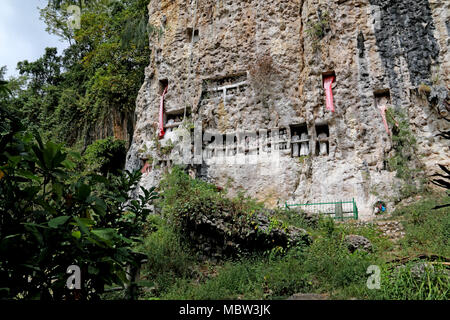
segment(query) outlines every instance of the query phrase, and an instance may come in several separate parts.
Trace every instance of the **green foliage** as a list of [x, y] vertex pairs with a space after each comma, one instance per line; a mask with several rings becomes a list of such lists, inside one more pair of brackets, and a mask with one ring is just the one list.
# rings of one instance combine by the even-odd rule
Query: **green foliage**
[[[297, 293], [330, 292], [336, 297], [340, 297], [359, 293], [358, 297], [367, 297], [366, 284], [367, 276], [366, 272], [368, 265], [380, 263], [377, 257], [372, 254], [361, 252], [350, 253], [342, 242], [343, 237], [349, 230], [344, 229], [340, 226], [334, 225], [332, 235], [328, 236], [329, 228], [325, 220], [317, 229], [319, 235], [311, 247], [297, 248], [292, 248], [282, 255], [272, 255], [264, 254], [251, 256], [235, 261], [227, 261], [216, 266], [209, 266], [208, 270], [201, 266], [202, 273], [196, 276], [184, 277], [172, 281], [172, 285], [166, 292], [158, 297], [164, 299], [281, 299]], [[371, 232], [360, 226], [357, 231], [367, 234]], [[332, 219], [330, 223], [335, 223]]]
[[0, 101], [2, 101], [6, 99], [11, 93], [11, 91], [8, 86], [8, 82], [4, 80], [4, 77], [7, 71], [6, 66], [2, 66], [4, 67], [0, 67]]
[[29, 86], [33, 93], [42, 95], [47, 86], [57, 86], [61, 81], [61, 64], [62, 60], [61, 57], [57, 56], [57, 48], [46, 48], [43, 56], [34, 62], [31, 63], [26, 60], [18, 63], [17, 68], [20, 74], [24, 74], [28, 75]]
[[329, 16], [327, 11], [323, 12], [322, 13], [319, 9], [316, 16], [318, 16], [317, 21], [308, 21], [307, 23], [307, 27], [309, 27], [305, 30], [308, 36], [312, 42], [313, 48], [315, 51], [319, 48], [320, 44], [320, 42], [323, 38], [325, 36], [326, 32], [329, 28]]
[[226, 198], [223, 193], [219, 192], [216, 186], [210, 184], [198, 179], [192, 179], [181, 167], [175, 166], [170, 174], [166, 175], [160, 184], [160, 187], [163, 191], [161, 205], [163, 209], [163, 213], [167, 213], [167, 217], [171, 217], [175, 207], [184, 203], [183, 199], [187, 201], [190, 200], [197, 202], [203, 202], [220, 205], [223, 201], [223, 205], [227, 205], [232, 208], [237, 212], [244, 214], [245, 213], [249, 214], [253, 213], [257, 210], [263, 208], [263, 204], [257, 202], [241, 193], [233, 199]]
[[[79, 5], [78, 1], [49, 1], [49, 5], [41, 11], [41, 17], [47, 24], [50, 31], [70, 40], [70, 47], [58, 56], [55, 48], [47, 48], [45, 54], [34, 62], [23, 61], [17, 65], [22, 78], [13, 79], [13, 83], [23, 83], [22, 87], [17, 85], [8, 103], [12, 108], [19, 111], [28, 128], [38, 130], [44, 138], [67, 143], [72, 146], [82, 144], [82, 150], [98, 137], [103, 138], [116, 133], [115, 123], [126, 119], [131, 123], [137, 93], [143, 81], [144, 72], [150, 52], [147, 43], [150, 30], [147, 26], [148, 17], [146, 0], [125, 0], [123, 1], [86, 1], [81, 12], [81, 28], [77, 30], [68, 30], [66, 6], [72, 4]], [[139, 26], [134, 33], [127, 32], [133, 26]]]
[[400, 199], [409, 197], [420, 192], [424, 191], [424, 183], [425, 181], [420, 163], [417, 157], [416, 137], [412, 134], [407, 117], [402, 112], [388, 108], [387, 113], [387, 119], [393, 128], [392, 140], [395, 153], [392, 157], [388, 159], [388, 165], [391, 171], [396, 171], [397, 175], [396, 176], [404, 181], [404, 183], [401, 187], [400, 192]]
[[[126, 266], [135, 263], [138, 258], [132, 248], [137, 240], [143, 229], [145, 219], [151, 211], [145, 206], [157, 197], [153, 190], [142, 190], [143, 194], [135, 200], [130, 199], [130, 195], [140, 178], [140, 173], [128, 173], [108, 179], [93, 174], [70, 184], [75, 164], [69, 160], [69, 155], [61, 145], [49, 141], [44, 143], [38, 134], [32, 135], [24, 132], [18, 117], [1, 107], [2, 122], [0, 140], [0, 231], [0, 283], [2, 283], [2, 296], [11, 299], [97, 299], [102, 292], [105, 285], [118, 284], [122, 285], [127, 282], [125, 271]], [[74, 264], [80, 266], [83, 280], [81, 291], [75, 293], [66, 289], [66, 268]]]
[[174, 231], [172, 227], [164, 220], [157, 216], [151, 216], [147, 224], [147, 228], [149, 233], [145, 238], [144, 242], [140, 245], [138, 250], [146, 255], [148, 261], [142, 266], [141, 273], [143, 280], [154, 282], [154, 288], [153, 295], [159, 295], [165, 293], [174, 283], [177, 278], [187, 278], [191, 276], [195, 260], [195, 256], [191, 251], [182, 241], [179, 234]]
[[170, 140], [167, 145], [164, 146], [160, 148], [160, 154], [164, 156], [165, 155], [170, 155], [174, 148], [174, 145], [172, 141]]
[[94, 143], [88, 146], [83, 156], [83, 159], [88, 171], [94, 172], [98, 172], [105, 176], [109, 173], [116, 173], [121, 170], [122, 170], [125, 164], [126, 152], [126, 141], [120, 140], [116, 140], [110, 136], [109, 138], [95, 141]]
[[287, 224], [300, 228], [306, 229], [310, 229], [315, 227], [315, 225], [306, 219], [304, 215], [299, 214], [297, 211], [283, 208], [281, 209], [276, 209], [274, 215], [281, 220], [286, 222]]
[[291, 237], [294, 232], [285, 223], [273, 216], [269, 210], [264, 209], [263, 205], [241, 194], [231, 200], [223, 193], [219, 192], [215, 186], [199, 180], [192, 179], [180, 168], [176, 167], [161, 181], [162, 195], [161, 205], [163, 214], [180, 233], [185, 236], [185, 239], [195, 246], [201, 248], [206, 246], [211, 255], [222, 256], [231, 256], [281, 247], [286, 248], [291, 245], [295, 246], [310, 240], [307, 235], [300, 231]]
[[202, 272], [199, 279], [178, 279], [166, 294], [161, 296], [162, 299], [193, 299], [212, 300], [235, 299], [276, 299], [288, 296], [295, 293], [304, 292], [311, 289], [311, 283], [305, 273], [302, 265], [296, 256], [290, 254], [278, 259], [269, 259], [265, 257], [259, 256], [248, 257], [239, 261], [227, 261], [222, 265], [215, 267], [210, 266], [209, 271], [202, 267]]
[[442, 197], [433, 196], [424, 199], [416, 203], [397, 209], [394, 214], [400, 216], [404, 219], [403, 224], [405, 228], [406, 234], [401, 243], [402, 247], [406, 254], [423, 253], [433, 254], [450, 257], [450, 212], [447, 207], [436, 210], [432, 209], [442, 201]]
[[414, 261], [402, 266], [398, 266], [394, 268], [384, 267], [381, 274], [381, 286], [380, 290], [369, 291], [368, 294], [371, 299], [390, 300], [448, 300], [450, 297], [450, 278], [445, 268], [438, 264], [430, 265], [425, 264], [423, 273], [417, 271], [417, 267], [422, 263]]

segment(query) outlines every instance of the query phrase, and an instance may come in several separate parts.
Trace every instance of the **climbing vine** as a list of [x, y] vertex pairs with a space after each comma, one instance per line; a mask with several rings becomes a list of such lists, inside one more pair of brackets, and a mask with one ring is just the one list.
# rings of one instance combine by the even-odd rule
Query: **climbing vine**
[[406, 198], [423, 191], [425, 181], [421, 163], [417, 156], [417, 141], [411, 131], [408, 120], [406, 115], [400, 111], [389, 108], [386, 113], [388, 122], [393, 128], [392, 140], [395, 153], [393, 156], [388, 159], [388, 166], [391, 171], [396, 171], [396, 176], [405, 182], [400, 189], [400, 198]]
[[308, 27], [305, 31], [312, 42], [312, 46], [315, 52], [319, 47], [320, 41], [322, 40], [326, 33], [330, 28], [329, 15], [327, 11], [323, 12], [318, 9], [317, 14], [318, 18], [317, 21], [310, 21], [306, 23]]

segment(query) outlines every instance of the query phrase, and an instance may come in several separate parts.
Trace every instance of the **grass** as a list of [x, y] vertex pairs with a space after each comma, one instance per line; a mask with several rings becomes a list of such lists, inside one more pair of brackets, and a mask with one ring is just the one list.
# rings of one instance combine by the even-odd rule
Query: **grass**
[[[238, 259], [222, 261], [216, 264], [201, 262], [194, 263], [192, 256], [187, 254], [173, 230], [165, 226], [149, 236], [144, 245], [152, 260], [145, 269], [148, 280], [153, 279], [155, 283], [155, 287], [150, 294], [144, 295], [143, 298], [208, 300], [221, 299], [284, 299], [296, 293], [319, 293], [335, 291], [339, 293], [349, 286], [358, 287], [364, 287], [367, 267], [377, 261], [376, 255], [370, 253], [360, 252], [350, 253], [343, 243], [343, 237], [348, 230], [342, 226], [335, 225], [331, 218], [329, 223], [321, 221], [316, 231], [317, 235], [316, 241], [308, 248], [300, 247], [291, 248], [288, 252], [275, 249], [258, 255], [248, 256]], [[373, 231], [366, 231], [367, 235]], [[186, 269], [190, 272], [182, 272]]]
[[[301, 246], [285, 249], [277, 247], [271, 250], [216, 262], [208, 260], [199, 260], [195, 252], [185, 244], [176, 228], [165, 219], [154, 216], [149, 221], [149, 232], [140, 250], [148, 255], [148, 262], [142, 270], [142, 278], [153, 283], [153, 288], [142, 291], [141, 299], [181, 299], [204, 300], [227, 299], [285, 299], [296, 293], [327, 293], [331, 299], [450, 299], [449, 271], [444, 264], [434, 261], [432, 269], [426, 268], [419, 276], [415, 270], [423, 262], [412, 258], [423, 253], [450, 258], [450, 212], [448, 208], [432, 210], [434, 206], [445, 203], [444, 195], [426, 195], [418, 202], [397, 209], [390, 218], [401, 221], [404, 226], [406, 235], [396, 246], [379, 231], [374, 224], [361, 224], [350, 221], [346, 222], [336, 222], [328, 217], [322, 217], [312, 223], [298, 215], [281, 209], [275, 212], [275, 218], [288, 225], [307, 229], [314, 239], [313, 243], [308, 247]], [[362, 235], [371, 241], [373, 248], [371, 252], [357, 251], [350, 253], [344, 241], [345, 236], [351, 234]], [[381, 271], [381, 290], [369, 290], [366, 285], [369, 276], [366, 271], [370, 265], [379, 266]], [[165, 207], [169, 209], [172, 203], [166, 201], [171, 198], [176, 202], [176, 194], [167, 192]], [[212, 197], [215, 190], [203, 185], [204, 193]], [[391, 262], [394, 250], [396, 256], [408, 262]], [[234, 199], [235, 205], [241, 203], [239, 199]], [[259, 207], [255, 203], [251, 207]], [[246, 206], [241, 210], [249, 210]]]
[[227, 261], [220, 265], [215, 267], [215, 273], [203, 281], [191, 280], [184, 279], [176, 283], [172, 289], [162, 299], [205, 299], [209, 300], [222, 299], [278, 299], [286, 297], [294, 293], [301, 292], [308, 292], [311, 288], [312, 284], [307, 275], [304, 271], [304, 267], [298, 258], [291, 254], [275, 259], [265, 256], [258, 256], [250, 257], [237, 261]]
[[165, 293], [169, 287], [173, 285], [174, 279], [186, 278], [190, 276], [195, 272], [194, 267], [196, 260], [195, 254], [182, 242], [179, 235], [161, 218], [157, 216], [152, 216], [149, 222], [152, 226], [151, 231], [138, 250], [148, 256], [148, 261], [141, 270], [141, 276], [143, 280], [148, 281], [154, 284], [150, 296], [159, 296]]
[[431, 209], [439, 204], [445, 203], [445, 197], [435, 195], [431, 195], [414, 204], [400, 208], [393, 214], [397, 217], [403, 218], [403, 224], [405, 228], [406, 236], [402, 239], [400, 243], [403, 250], [403, 255], [426, 254], [433, 254], [448, 257], [450, 257], [450, 208], [443, 208], [436, 210]]
[[380, 300], [448, 300], [450, 297], [450, 283], [448, 271], [441, 265], [435, 265], [431, 268], [425, 268], [424, 274], [418, 274], [414, 270], [418, 266], [418, 261], [412, 261], [403, 266], [392, 267], [387, 265], [383, 266], [381, 277], [381, 286], [380, 290], [376, 290], [368, 291], [368, 298]]

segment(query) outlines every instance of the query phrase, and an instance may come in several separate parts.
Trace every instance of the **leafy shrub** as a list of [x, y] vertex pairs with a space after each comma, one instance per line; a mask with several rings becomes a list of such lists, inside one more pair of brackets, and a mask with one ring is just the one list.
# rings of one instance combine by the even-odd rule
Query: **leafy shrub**
[[[144, 195], [135, 200], [130, 199], [130, 191], [134, 189], [140, 178], [140, 172], [130, 173], [109, 179], [92, 174], [73, 183], [69, 182], [75, 164], [70, 161], [62, 146], [49, 141], [44, 144], [38, 133], [34, 136], [24, 133], [19, 120], [16, 116], [0, 108], [0, 113], [5, 116], [7, 125], [1, 127], [0, 144], [0, 215], [0, 268], [1, 297], [12, 299], [98, 299], [105, 285], [118, 284], [123, 285], [127, 282], [125, 269], [140, 259], [132, 248], [142, 230], [143, 221], [150, 211], [146, 206], [157, 196], [152, 190], [143, 190]], [[74, 264], [80, 266], [83, 280], [81, 291], [66, 290], [67, 268]]]
[[370, 290], [368, 296], [373, 299], [394, 300], [448, 300], [450, 297], [450, 278], [447, 271], [443, 266], [437, 265], [425, 267], [423, 273], [417, 273], [417, 262], [410, 262], [405, 266], [401, 266], [394, 268], [389, 268], [386, 266], [382, 269], [380, 286], [380, 290]]
[[[397, 269], [393, 264], [384, 262], [388, 257], [385, 253], [394, 245], [382, 235], [375, 225], [368, 224], [362, 225], [354, 223], [337, 223], [328, 217], [321, 217], [318, 224], [312, 229], [315, 239], [310, 247], [301, 246], [281, 250], [278, 246], [261, 254], [254, 254], [230, 261], [221, 262], [217, 265], [207, 263], [208, 273], [200, 272], [205, 266], [195, 262], [189, 265], [189, 270], [198, 269], [190, 274], [167, 273], [155, 281], [165, 290], [155, 290], [153, 297], [167, 299], [284, 299], [296, 293], [329, 293], [331, 298], [346, 299], [350, 298], [369, 299], [448, 299], [449, 291], [448, 276], [443, 265], [433, 264], [434, 270], [419, 278], [411, 272], [417, 263], [413, 262]], [[429, 233], [429, 239], [437, 239], [436, 247], [444, 248], [442, 242], [448, 232], [448, 213], [443, 209], [436, 211], [429, 210], [440, 200], [436, 198], [423, 201], [398, 210], [394, 215], [405, 218], [407, 236], [417, 237], [414, 232], [414, 223], [410, 213], [415, 212], [424, 217], [416, 227], [436, 229], [434, 233], [422, 229], [424, 234]], [[358, 234], [367, 238], [373, 243], [373, 252], [369, 253], [358, 251], [350, 253], [343, 241], [347, 234]], [[371, 265], [381, 266], [381, 290], [371, 290], [367, 289], [367, 268]], [[276, 216], [299, 226], [305, 221], [295, 219], [299, 217], [283, 210], [276, 210]], [[176, 265], [177, 254], [167, 253], [173, 261], [164, 263], [168, 265]], [[217, 194], [214, 188], [205, 184], [205, 193]], [[415, 254], [421, 248], [433, 248], [428, 240], [423, 247], [414, 247]], [[403, 241], [402, 246], [411, 247]], [[151, 274], [159, 273], [155, 268]], [[445, 254], [442, 250], [436, 254]], [[194, 184], [199, 182], [189, 181]]]
[[[282, 208], [283, 209], [275, 209], [275, 216], [281, 220], [286, 222], [288, 224], [299, 228], [310, 229], [315, 229], [317, 226], [314, 220], [316, 219], [307, 219], [307, 215], [300, 212], [296, 210], [294, 210]], [[317, 221], [319, 219], [318, 215], [317, 217]]]
[[210, 277], [204, 281], [199, 283], [185, 279], [178, 281], [167, 294], [162, 297], [165, 299], [209, 299], [213, 300], [230, 299], [271, 299], [284, 298], [295, 293], [308, 291], [310, 288], [310, 283], [308, 280], [308, 275], [303, 272], [301, 260], [295, 256], [289, 254], [279, 259], [269, 259], [260, 255], [257, 255], [237, 261], [229, 261], [216, 268], [216, 275]]
[[218, 192], [216, 187], [199, 180], [192, 179], [178, 167], [172, 170], [161, 183], [163, 200], [161, 204], [163, 213], [166, 217], [184, 237], [188, 241], [207, 255], [211, 255], [220, 258], [250, 251], [265, 250], [280, 246], [285, 248], [291, 245], [299, 245], [303, 242], [308, 243], [310, 239], [305, 230], [293, 228], [275, 218], [271, 211], [263, 209], [262, 205], [241, 195], [234, 199], [228, 199], [222, 193]]
[[316, 240], [308, 250], [305, 262], [305, 270], [310, 273], [321, 288], [325, 288], [329, 290], [343, 288], [354, 283], [365, 283], [367, 278], [366, 273], [367, 267], [372, 264], [372, 258], [370, 254], [363, 252], [357, 251], [350, 253], [347, 248], [341, 241], [337, 241], [337, 238], [332, 238], [324, 237]]
[[105, 176], [109, 173], [116, 173], [124, 168], [127, 150], [126, 149], [126, 141], [120, 140], [116, 140], [110, 136], [109, 138], [96, 141], [87, 147], [83, 157], [88, 171], [97, 171]]
[[417, 157], [417, 142], [415, 136], [412, 134], [407, 116], [400, 111], [389, 108], [387, 111], [387, 121], [392, 125], [393, 129], [392, 141], [395, 153], [392, 157], [388, 159], [388, 165], [389, 169], [396, 172], [396, 176], [404, 181], [400, 189], [400, 200], [424, 191], [424, 185], [425, 179], [423, 173], [423, 169], [420, 162]]
[[394, 214], [404, 218], [403, 224], [405, 228], [406, 233], [405, 237], [401, 240], [402, 247], [406, 252], [413, 253], [427, 253], [441, 255], [446, 257], [450, 256], [449, 230], [450, 220], [450, 212], [448, 208], [444, 208], [433, 210], [436, 205], [442, 201], [440, 197], [428, 197], [416, 203], [397, 209]]
[[139, 251], [147, 255], [147, 261], [143, 266], [141, 272], [143, 279], [153, 282], [156, 290], [154, 294], [158, 295], [163, 293], [171, 286], [172, 286], [177, 278], [188, 278], [192, 275], [195, 256], [186, 245], [184, 245], [179, 236], [167, 222], [158, 216], [151, 216], [149, 222], [151, 229], [151, 233], [145, 237], [143, 244], [139, 247]]
[[316, 51], [319, 47], [320, 40], [324, 37], [326, 33], [330, 28], [329, 16], [328, 12], [321, 12], [320, 9], [317, 12], [317, 21], [307, 21], [307, 29], [305, 30], [312, 42], [312, 48]]

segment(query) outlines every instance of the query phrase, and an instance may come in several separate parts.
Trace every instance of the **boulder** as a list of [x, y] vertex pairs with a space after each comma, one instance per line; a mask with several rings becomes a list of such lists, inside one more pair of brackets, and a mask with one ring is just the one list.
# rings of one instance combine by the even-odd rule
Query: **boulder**
[[359, 249], [367, 252], [371, 252], [372, 250], [372, 243], [366, 238], [362, 236], [358, 235], [347, 235], [344, 240], [350, 252], [354, 253], [353, 252]]
[[308, 245], [312, 243], [312, 239], [306, 230], [291, 226], [286, 226], [279, 222], [275, 222], [271, 217], [272, 211], [264, 209], [252, 216], [240, 219], [225, 210], [216, 211], [212, 216], [210, 211], [202, 214], [188, 216], [184, 217], [182, 224], [183, 232], [187, 235], [190, 242], [205, 256], [219, 258], [222, 256], [232, 256], [244, 252], [253, 252], [269, 250], [276, 247], [281, 247], [286, 248], [301, 245]]

